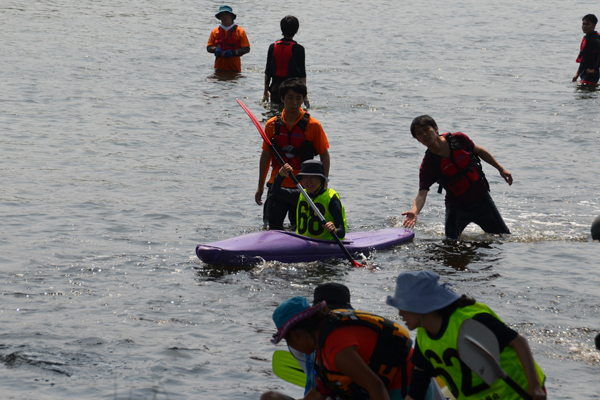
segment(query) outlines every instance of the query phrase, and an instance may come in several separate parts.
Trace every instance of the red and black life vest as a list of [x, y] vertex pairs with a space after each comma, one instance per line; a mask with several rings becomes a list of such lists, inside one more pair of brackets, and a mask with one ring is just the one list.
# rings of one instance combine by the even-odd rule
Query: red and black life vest
[[366, 312], [355, 310], [333, 310], [328, 316], [319, 334], [319, 357], [320, 365], [316, 365], [317, 375], [325, 387], [331, 390], [331, 394], [343, 399], [364, 400], [369, 399], [369, 394], [361, 387], [355, 383], [347, 376], [340, 372], [328, 370], [324, 367], [322, 352], [327, 338], [332, 331], [338, 328], [348, 326], [361, 326], [370, 328], [378, 334], [378, 338], [370, 360], [366, 361], [371, 370], [381, 379], [387, 389], [397, 373], [401, 373], [402, 386], [401, 390], [404, 398], [408, 384], [408, 376], [407, 359], [410, 354], [412, 343], [406, 330], [398, 324], [386, 318]]
[[241, 48], [241, 42], [235, 34], [238, 26], [236, 24], [228, 31], [219, 26], [218, 34], [215, 40], [215, 46], [218, 46], [223, 52], [229, 50], [236, 50]]
[[475, 153], [464, 150], [455, 138], [449, 133], [444, 134], [444, 136], [448, 142], [450, 147], [450, 158], [441, 158], [439, 166], [442, 175], [438, 181], [440, 185], [437, 193], [441, 193], [442, 188], [450, 192], [455, 196], [459, 196], [465, 193], [471, 185], [480, 179], [484, 180], [489, 191], [489, 186], [482, 169], [479, 157]]
[[[581, 62], [583, 58], [583, 52], [586, 46], [587, 42], [586, 37], [587, 39], [587, 35], [585, 36], [584, 36], [581, 42], [580, 48], [580, 52], [576, 60], [577, 63], [581, 63]], [[600, 39], [600, 33], [596, 32], [595, 32], [599, 39]]]
[[288, 77], [289, 71], [289, 63], [292, 56], [292, 49], [295, 43], [291, 41], [280, 40], [275, 42], [273, 50], [273, 56], [275, 60], [275, 64], [276, 68], [275, 75], [277, 77], [284, 78]]
[[[285, 162], [290, 164], [295, 169], [299, 169], [303, 161], [313, 159], [316, 153], [312, 142], [307, 140], [304, 133], [306, 129], [310, 116], [309, 112], [305, 112], [303, 117], [293, 128], [291, 132], [289, 132], [286, 125], [280, 115], [278, 115], [275, 124], [275, 134], [272, 141], [275, 148]], [[272, 154], [271, 161], [272, 168], [282, 168], [279, 162]], [[284, 151], [282, 147], [293, 145], [294, 151]]]

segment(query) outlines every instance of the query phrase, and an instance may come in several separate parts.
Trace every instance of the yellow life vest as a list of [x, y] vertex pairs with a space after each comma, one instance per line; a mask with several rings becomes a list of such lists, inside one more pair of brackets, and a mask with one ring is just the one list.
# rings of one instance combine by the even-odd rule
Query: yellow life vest
[[[297, 206], [297, 222], [296, 233], [306, 236], [318, 239], [324, 239], [333, 240], [333, 237], [321, 224], [318, 217], [302, 193], [300, 195]], [[332, 198], [337, 197], [339, 201], [339, 195], [332, 189], [328, 189], [312, 200], [327, 222], [334, 222], [333, 216], [329, 213], [329, 204]], [[347, 226], [345, 210], [342, 204], [342, 214], [344, 222], [344, 227], [346, 233], [347, 231]]]
[[[488, 306], [478, 302], [471, 306], [457, 308], [450, 317], [448, 325], [441, 338], [435, 340], [430, 338], [425, 330], [421, 327], [417, 328], [417, 343], [422, 354], [432, 364], [436, 376], [440, 376], [445, 382], [455, 399], [486, 400], [516, 400], [522, 398], [504, 381], [499, 379], [491, 386], [487, 385], [483, 380], [459, 359], [457, 348], [458, 333], [463, 321], [472, 318], [478, 314], [485, 313], [490, 314], [502, 321]], [[528, 390], [528, 384], [524, 370], [515, 350], [507, 345], [500, 354], [500, 364], [510, 377], [514, 379], [523, 389]], [[539, 380], [543, 385], [546, 377], [537, 363], [535, 365]]]

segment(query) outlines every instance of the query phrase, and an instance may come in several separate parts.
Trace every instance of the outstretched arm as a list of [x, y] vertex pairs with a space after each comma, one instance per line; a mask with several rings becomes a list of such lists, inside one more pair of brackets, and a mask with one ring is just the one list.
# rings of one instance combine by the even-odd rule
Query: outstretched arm
[[533, 357], [527, 341], [520, 333], [516, 338], [511, 341], [508, 346], [514, 349], [524, 369], [529, 388], [528, 392], [532, 397], [533, 400], [546, 400], [546, 394], [542, 389], [538, 377]]
[[410, 228], [414, 227], [417, 221], [417, 215], [422, 209], [426, 201], [427, 193], [428, 195], [428, 190], [420, 190], [414, 200], [412, 209], [410, 211], [400, 214], [407, 217], [406, 218], [403, 224], [405, 228]]
[[491, 165], [498, 170], [503, 179], [511, 186], [513, 181], [511, 173], [506, 170], [501, 164], [499, 164], [491, 154], [491, 153], [481, 146], [475, 145], [474, 150], [475, 154], [477, 155], [484, 161]]

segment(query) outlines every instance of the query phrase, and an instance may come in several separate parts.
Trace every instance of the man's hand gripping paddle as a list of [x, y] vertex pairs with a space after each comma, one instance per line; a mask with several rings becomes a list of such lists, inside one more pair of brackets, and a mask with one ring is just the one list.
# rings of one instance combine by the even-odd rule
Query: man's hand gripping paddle
[[[261, 125], [257, 119], [241, 100], [237, 99], [237, 101], [251, 119], [261, 135], [263, 139], [268, 145], [270, 150], [275, 156], [283, 167], [285, 163], [265, 133]], [[326, 220], [306, 192], [297, 179], [293, 174], [289, 174], [290, 177], [296, 185], [297, 188], [302, 191], [303, 195], [310, 205], [316, 216], [318, 217], [321, 224], [326, 223]], [[355, 261], [336, 234], [336, 232], [331, 232], [331, 234], [346, 256], [349, 261], [356, 267], [365, 267], [365, 266]]]
[[457, 347], [460, 359], [487, 384], [492, 385], [498, 378], [502, 379], [518, 394], [525, 400], [530, 400], [533, 398], [503, 370], [500, 364], [499, 345], [496, 337], [493, 332], [484, 325], [477, 321], [472, 319], [467, 319], [462, 323], [459, 333]]

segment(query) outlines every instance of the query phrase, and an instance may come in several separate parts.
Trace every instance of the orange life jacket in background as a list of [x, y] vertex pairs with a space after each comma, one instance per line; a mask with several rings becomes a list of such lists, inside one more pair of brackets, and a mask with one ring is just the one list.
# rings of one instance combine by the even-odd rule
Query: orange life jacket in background
[[237, 29], [237, 25], [235, 25], [228, 31], [219, 26], [218, 34], [215, 40], [215, 46], [218, 46], [223, 52], [229, 50], [236, 50], [241, 48], [241, 43], [235, 34]]

